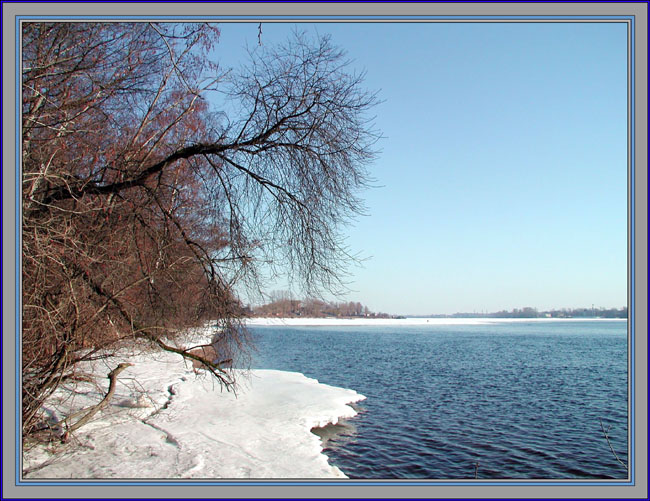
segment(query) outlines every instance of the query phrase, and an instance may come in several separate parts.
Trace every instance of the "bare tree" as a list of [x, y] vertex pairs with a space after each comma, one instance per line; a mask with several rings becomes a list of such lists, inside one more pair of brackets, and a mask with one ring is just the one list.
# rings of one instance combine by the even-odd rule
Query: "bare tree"
[[[235, 383], [230, 369], [248, 344], [238, 294], [240, 286], [260, 287], [265, 271], [286, 272], [307, 291], [336, 290], [350, 256], [340, 237], [340, 228], [363, 209], [358, 195], [367, 182], [366, 166], [374, 157], [375, 134], [367, 113], [377, 100], [361, 88], [362, 76], [350, 72], [343, 53], [326, 38], [312, 41], [298, 34], [280, 48], [258, 47], [238, 71], [225, 72], [207, 58], [220, 33], [209, 24], [123, 23], [22, 23], [22, 398], [24, 435], [36, 429], [40, 405], [63, 380], [71, 378], [78, 362], [107, 356], [117, 347], [139, 340], [201, 363], [228, 389]], [[219, 357], [210, 360], [175, 341], [178, 333], [209, 320], [218, 325], [211, 352]]]

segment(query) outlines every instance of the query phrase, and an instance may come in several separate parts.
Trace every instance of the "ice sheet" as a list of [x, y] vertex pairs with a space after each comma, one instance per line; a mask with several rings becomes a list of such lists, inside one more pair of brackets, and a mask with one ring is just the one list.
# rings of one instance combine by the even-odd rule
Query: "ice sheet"
[[540, 322], [595, 321], [620, 321], [620, 319], [576, 318], [397, 318], [393, 319], [369, 318], [362, 317], [358, 318], [251, 318], [246, 321], [248, 326], [374, 326], [397, 326], [456, 325], [479, 325], [495, 323]]
[[[152, 360], [143, 356], [121, 358], [110, 365], [96, 364], [92, 370], [100, 374], [107, 374], [112, 366], [125, 361], [135, 364], [120, 374], [118, 388], [111, 405], [89, 424], [79, 429], [66, 444], [52, 444], [49, 449], [40, 445], [24, 452], [25, 478], [209, 478], [309, 478], [346, 477], [337, 467], [330, 465], [322, 450], [320, 439], [310, 429], [356, 415], [350, 404], [366, 398], [354, 391], [322, 384], [299, 373], [269, 370], [239, 371], [241, 384], [237, 395], [223, 391], [207, 376], [199, 376], [175, 356], [165, 353]], [[60, 391], [48, 402], [48, 410], [54, 420], [70, 409], [82, 408], [99, 401], [108, 384], [103, 378], [104, 388], [96, 388], [88, 384], [78, 385], [76, 397], [70, 398], [70, 392]]]

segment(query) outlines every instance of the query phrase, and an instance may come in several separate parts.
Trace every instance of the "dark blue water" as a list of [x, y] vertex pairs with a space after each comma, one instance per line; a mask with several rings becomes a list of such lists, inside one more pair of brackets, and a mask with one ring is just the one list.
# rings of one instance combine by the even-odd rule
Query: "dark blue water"
[[612, 453], [601, 429], [601, 418], [617, 456], [627, 465], [627, 322], [576, 322], [506, 323], [487, 325], [401, 327], [251, 327], [259, 349], [253, 367], [297, 371], [327, 384], [354, 389], [368, 398], [359, 404], [359, 413], [339, 434], [326, 443], [325, 453], [349, 478], [506, 479], [627, 478], [627, 472]]

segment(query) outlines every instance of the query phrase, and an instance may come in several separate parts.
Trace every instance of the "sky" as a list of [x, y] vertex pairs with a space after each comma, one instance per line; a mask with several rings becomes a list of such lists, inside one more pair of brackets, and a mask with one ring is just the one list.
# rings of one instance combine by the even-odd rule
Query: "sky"
[[[262, 44], [284, 42], [295, 28], [311, 34], [331, 34], [333, 44], [346, 50], [354, 71], [366, 71], [365, 88], [378, 92], [375, 126], [382, 134], [379, 158], [369, 167], [375, 186], [363, 193], [368, 213], [345, 231], [349, 248], [367, 258], [360, 267], [350, 268], [349, 295], [338, 299], [360, 301], [374, 311], [408, 315], [419, 315], [508, 310], [530, 306], [543, 310], [567, 307], [621, 307], [627, 305], [627, 37], [625, 23], [269, 23], [262, 23]], [[236, 66], [245, 55], [245, 46], [254, 47], [258, 44], [258, 23], [223, 23], [216, 53], [222, 65]]]

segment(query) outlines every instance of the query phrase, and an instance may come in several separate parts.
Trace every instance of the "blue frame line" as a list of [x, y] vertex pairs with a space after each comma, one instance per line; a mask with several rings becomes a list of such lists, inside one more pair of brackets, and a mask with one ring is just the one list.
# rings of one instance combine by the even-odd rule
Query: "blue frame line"
[[108, 16], [63, 16], [21, 15], [16, 17], [16, 144], [16, 248], [15, 269], [16, 287], [16, 371], [20, 366], [20, 322], [22, 307], [22, 299], [20, 287], [21, 267], [21, 192], [19, 178], [21, 165], [20, 154], [21, 141], [18, 132], [21, 128], [20, 115], [20, 25], [23, 20], [165, 20], [181, 21], [214, 19], [220, 21], [315, 21], [330, 22], [346, 20], [398, 22], [403, 21], [522, 21], [588, 21], [615, 22], [626, 21], [629, 26], [630, 51], [628, 59], [630, 84], [628, 88], [630, 93], [629, 102], [630, 109], [628, 131], [630, 139], [630, 224], [631, 266], [628, 331], [630, 346], [629, 382], [631, 399], [629, 436], [631, 441], [628, 455], [629, 479], [621, 481], [567, 480], [532, 481], [451, 481], [443, 480], [357, 481], [353, 480], [337, 481], [308, 481], [304, 480], [286, 481], [193, 480], [183, 481], [86, 481], [22, 481], [21, 476], [21, 443], [20, 428], [21, 412], [20, 371], [16, 374], [16, 486], [185, 486], [192, 485], [215, 486], [415, 486], [629, 486], [635, 485], [635, 454], [634, 419], [635, 363], [634, 359], [635, 341], [635, 310], [634, 306], [635, 268], [635, 157], [634, 153], [635, 143], [635, 16], [457, 16], [250, 16], [126, 16], [122, 15]]
[[77, 482], [71, 481], [36, 481], [24, 482], [18, 485], [43, 486], [185, 486], [309, 486], [627, 486], [632, 484], [622, 482], [606, 481], [588, 481], [577, 483], [571, 479], [565, 482], [552, 480], [548, 481], [522, 482], [498, 480], [492, 481], [467, 481], [463, 482], [424, 480], [416, 480], [402, 481], [398, 480], [378, 481], [335, 480], [331, 481], [320, 480], [314, 481], [305, 480], [287, 481], [258, 481], [254, 480], [248, 481], [239, 480], [213, 481], [198, 480], [176, 481], [95, 481], [81, 481]]
[[630, 317], [628, 326], [630, 342], [630, 359], [628, 379], [630, 388], [630, 427], [629, 432], [630, 442], [628, 458], [628, 469], [631, 484], [635, 486], [635, 470], [634, 466], [635, 450], [635, 371], [635, 288], [635, 171], [635, 52], [635, 32], [634, 17], [629, 24], [630, 55], [628, 61], [630, 83], [629, 87], [630, 97], [629, 102], [630, 110], [629, 127], [628, 131], [630, 139], [630, 202], [631, 206], [630, 215], [630, 245], [631, 249], [630, 284], [631, 291], [628, 309]]
[[21, 371], [21, 356], [22, 350], [21, 346], [20, 325], [19, 321], [22, 317], [22, 296], [20, 288], [21, 284], [21, 257], [22, 253], [21, 230], [21, 192], [20, 188], [21, 158], [21, 134], [17, 133], [21, 131], [20, 106], [21, 87], [19, 82], [20, 68], [20, 21], [16, 18], [16, 32], [15, 65], [16, 83], [15, 87], [16, 117], [15, 129], [16, 133], [16, 143], [15, 152], [16, 156], [15, 185], [16, 240], [15, 247], [15, 281], [16, 327], [15, 352], [16, 386], [15, 396], [16, 400], [16, 408], [15, 412], [16, 432], [15, 444], [16, 452], [16, 477], [17, 485], [20, 485], [20, 474], [19, 467], [21, 463], [20, 453], [21, 449], [21, 422], [22, 410], [20, 377]]
[[23, 20], [45, 19], [52, 20], [105, 20], [109, 19], [126, 20], [171, 20], [175, 21], [212, 19], [219, 20], [246, 20], [251, 21], [266, 20], [289, 21], [336, 21], [347, 20], [395, 22], [406, 21], [451, 20], [462, 21], [511, 20], [550, 20], [554, 21], [569, 20], [583, 21], [588, 20], [614, 21], [629, 20], [632, 16], [601, 16], [597, 15], [589, 16], [568, 15], [564, 16], [520, 16], [510, 15], [462, 16], [458, 15], [440, 16], [383, 16], [379, 15], [373, 16], [350, 15], [318, 16], [300, 16], [296, 15], [290, 16], [262, 15], [257, 16], [251, 15], [211, 15], [199, 16], [195, 15], [163, 16], [124, 15], [102, 16], [66, 16], [54, 15], [50, 16], [38, 15], [20, 15], [16, 19]]

